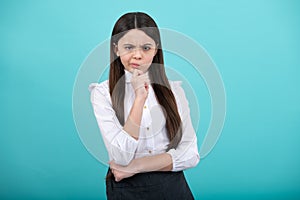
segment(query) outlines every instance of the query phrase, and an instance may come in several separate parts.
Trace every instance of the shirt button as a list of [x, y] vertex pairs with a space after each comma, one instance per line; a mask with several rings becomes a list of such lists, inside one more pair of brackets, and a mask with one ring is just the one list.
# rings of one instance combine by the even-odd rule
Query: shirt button
[[148, 107], [145, 105], [144, 108], [145, 109]]
[[148, 132], [149, 131], [149, 127], [147, 127]]
[[148, 151], [151, 155], [152, 151], [151, 150]]

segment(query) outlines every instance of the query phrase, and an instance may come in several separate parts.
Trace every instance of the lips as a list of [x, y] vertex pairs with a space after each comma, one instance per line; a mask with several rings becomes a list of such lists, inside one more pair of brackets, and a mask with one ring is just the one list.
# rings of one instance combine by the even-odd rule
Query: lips
[[130, 67], [131, 66], [134, 68], [138, 68], [140, 65], [136, 63], [130, 63]]

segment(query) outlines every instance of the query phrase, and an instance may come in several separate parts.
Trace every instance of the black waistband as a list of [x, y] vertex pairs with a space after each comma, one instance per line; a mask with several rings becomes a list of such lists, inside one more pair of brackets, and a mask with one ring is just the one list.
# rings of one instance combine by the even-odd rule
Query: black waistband
[[118, 182], [115, 181], [115, 178], [110, 169], [108, 169], [107, 176], [106, 178], [107, 182], [112, 182], [109, 184], [113, 184], [113, 187], [141, 187], [157, 185], [164, 184], [167, 182], [171, 182], [175, 181], [186, 180], [182, 171], [174, 172], [168, 171], [164, 172], [156, 171], [154, 172], [140, 173], [128, 178], [126, 178]]

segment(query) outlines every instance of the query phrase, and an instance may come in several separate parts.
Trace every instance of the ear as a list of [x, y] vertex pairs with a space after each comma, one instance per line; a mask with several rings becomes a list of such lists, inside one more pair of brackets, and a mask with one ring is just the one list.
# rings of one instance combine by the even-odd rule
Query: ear
[[119, 57], [119, 53], [118, 49], [117, 44], [113, 43], [113, 49], [115, 54]]

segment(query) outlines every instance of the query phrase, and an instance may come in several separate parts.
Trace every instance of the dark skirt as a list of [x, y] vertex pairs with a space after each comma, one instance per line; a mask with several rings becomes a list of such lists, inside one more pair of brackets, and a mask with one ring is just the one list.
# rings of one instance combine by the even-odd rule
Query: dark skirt
[[193, 200], [194, 198], [188, 185], [185, 178], [183, 171], [175, 172], [156, 172], [140, 173], [128, 178], [124, 179], [117, 183], [109, 168], [106, 181], [106, 192], [108, 200]]

